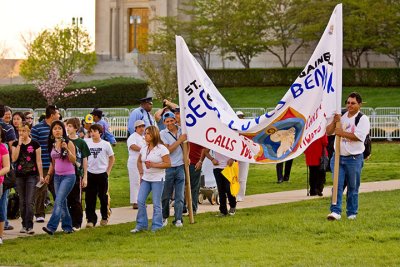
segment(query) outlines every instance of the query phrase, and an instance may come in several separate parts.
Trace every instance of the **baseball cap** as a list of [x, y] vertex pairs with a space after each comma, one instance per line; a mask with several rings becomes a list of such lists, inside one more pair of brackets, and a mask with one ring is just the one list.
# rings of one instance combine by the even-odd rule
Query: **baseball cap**
[[244, 116], [244, 113], [243, 112], [239, 110], [239, 111], [236, 112], [236, 115], [239, 116]]
[[98, 109], [94, 109], [90, 114], [94, 115], [95, 116], [99, 116], [97, 117], [102, 118], [103, 114], [102, 110]]
[[85, 117], [85, 123], [91, 123], [89, 124], [93, 123], [93, 115], [91, 114], [87, 114]]
[[136, 122], [135, 120], [134, 127], [135, 128], [139, 126], [144, 125], [145, 125], [145, 122], [142, 120], [137, 120]]
[[174, 118], [175, 120], [175, 116], [174, 113], [173, 113], [169, 111], [167, 112], [165, 112], [162, 117], [163, 119], [164, 122], [167, 118]]

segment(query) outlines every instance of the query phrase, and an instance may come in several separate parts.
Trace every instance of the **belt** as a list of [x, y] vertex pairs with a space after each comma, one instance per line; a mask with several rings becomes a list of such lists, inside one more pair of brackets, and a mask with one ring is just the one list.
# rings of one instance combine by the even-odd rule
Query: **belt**
[[351, 157], [356, 157], [362, 154], [355, 154], [357, 155], [353, 155], [343, 156], [341, 155], [340, 157], [348, 158]]

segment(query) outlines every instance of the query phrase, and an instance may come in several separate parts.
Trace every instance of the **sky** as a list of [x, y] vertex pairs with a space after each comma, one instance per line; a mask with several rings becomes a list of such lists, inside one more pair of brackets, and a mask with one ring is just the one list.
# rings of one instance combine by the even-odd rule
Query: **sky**
[[32, 33], [36, 35], [44, 29], [54, 28], [55, 25], [66, 26], [72, 24], [72, 17], [83, 17], [83, 26], [89, 32], [94, 44], [95, 22], [95, 0], [0, 0], [0, 49], [8, 48], [10, 52], [7, 58], [25, 58], [24, 53], [25, 50], [21, 40], [21, 34], [28, 37]]

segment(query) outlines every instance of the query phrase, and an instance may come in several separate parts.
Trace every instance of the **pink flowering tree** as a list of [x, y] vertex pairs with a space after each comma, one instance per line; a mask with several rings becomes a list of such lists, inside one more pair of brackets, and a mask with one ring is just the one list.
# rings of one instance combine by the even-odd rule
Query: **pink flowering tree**
[[91, 93], [93, 94], [97, 91], [95, 87], [91, 88], [76, 89], [71, 91], [65, 91], [65, 88], [73, 81], [75, 74], [71, 72], [66, 74], [64, 77], [60, 77], [59, 71], [56, 67], [52, 67], [48, 75], [47, 79], [34, 81], [34, 85], [43, 96], [46, 100], [48, 105], [52, 105], [61, 100], [79, 96], [80, 95]]

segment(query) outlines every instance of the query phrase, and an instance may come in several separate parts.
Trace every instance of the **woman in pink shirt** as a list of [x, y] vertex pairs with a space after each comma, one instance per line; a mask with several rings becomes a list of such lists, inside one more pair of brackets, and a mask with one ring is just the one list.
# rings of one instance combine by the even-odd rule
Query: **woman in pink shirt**
[[54, 174], [54, 184], [56, 193], [56, 197], [52, 214], [47, 226], [41, 229], [52, 236], [57, 229], [61, 218], [62, 221], [62, 228], [65, 233], [73, 233], [72, 224], [72, 220], [67, 205], [67, 197], [73, 188], [76, 178], [75, 171], [76, 153], [74, 144], [68, 139], [63, 121], [55, 121], [51, 124], [48, 142], [48, 147], [51, 151], [50, 154], [52, 161], [48, 173], [45, 178], [45, 182], [48, 183], [52, 174]]
[[[3, 193], [3, 187], [4, 175], [8, 173], [10, 170], [10, 162], [9, 155], [8, 151], [6, 147], [3, 143], [5, 139], [5, 135], [3, 130], [1, 126], [0, 127], [0, 199]], [[5, 215], [2, 211], [4, 209], [0, 209], [0, 245], [3, 244], [3, 239], [2, 241], [3, 235], [4, 226], [5, 218], [6, 220]]]

